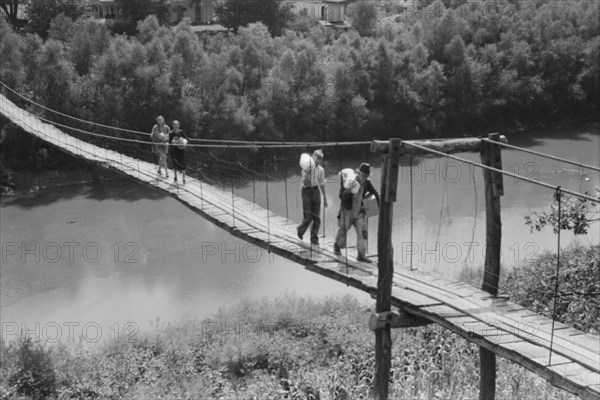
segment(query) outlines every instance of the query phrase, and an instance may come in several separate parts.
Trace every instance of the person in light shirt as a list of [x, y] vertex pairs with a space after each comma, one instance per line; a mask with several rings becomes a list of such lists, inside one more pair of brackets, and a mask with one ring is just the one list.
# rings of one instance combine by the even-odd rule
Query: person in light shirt
[[169, 148], [168, 142], [170, 130], [169, 126], [165, 124], [164, 117], [158, 116], [156, 119], [157, 124], [153, 126], [152, 130], [151, 137], [153, 144], [153, 151], [158, 157], [158, 175], [162, 176], [162, 168], [166, 169], [165, 170], [166, 178], [170, 178], [169, 177], [167, 162], [167, 156]]
[[312, 245], [319, 245], [318, 233], [321, 222], [320, 214], [321, 200], [321, 191], [323, 195], [323, 204], [326, 209], [328, 205], [324, 184], [325, 182], [325, 172], [322, 166], [323, 158], [323, 154], [322, 150], [315, 150], [312, 156], [314, 163], [310, 163], [309, 167], [302, 170], [302, 181], [303, 185], [302, 189], [303, 221], [297, 228], [298, 237], [302, 240], [305, 233], [312, 223], [310, 234], [310, 241]]

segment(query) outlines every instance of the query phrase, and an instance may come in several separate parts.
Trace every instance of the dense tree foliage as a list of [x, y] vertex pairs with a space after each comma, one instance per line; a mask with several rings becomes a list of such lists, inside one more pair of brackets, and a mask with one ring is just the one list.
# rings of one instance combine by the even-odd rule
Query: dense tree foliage
[[257, 22], [261, 22], [266, 25], [271, 33], [275, 35], [280, 35], [287, 23], [293, 21], [295, 16], [292, 11], [292, 4], [279, 0], [227, 0], [223, 1], [214, 1], [215, 11], [220, 23], [236, 32], [240, 26], [245, 26], [251, 23]]
[[362, 35], [370, 35], [377, 21], [378, 13], [375, 3], [370, 1], [360, 0], [362, 1], [355, 2], [349, 5], [347, 9], [347, 16], [349, 17], [352, 27], [358, 31]]
[[138, 22], [143, 20], [150, 15], [154, 15], [161, 24], [168, 23], [170, 18], [167, 0], [116, 0], [116, 4], [115, 8], [121, 10], [121, 14], [118, 20], [114, 20], [109, 24], [112, 30], [118, 33], [126, 33], [131, 35], [135, 35]]
[[38, 34], [43, 37], [47, 37], [51, 24], [52, 20], [61, 15], [67, 16], [59, 22], [63, 22], [68, 18], [71, 22], [84, 15], [85, 9], [83, 1], [63, 0], [44, 0], [42, 1], [33, 1], [29, 2], [26, 8], [26, 13], [28, 17], [27, 29], [32, 32]]
[[276, 36], [273, 28], [258, 22], [239, 27], [237, 34], [196, 37], [186, 19], [174, 28], [163, 25], [152, 15], [137, 23], [135, 36], [125, 37], [108, 33], [103, 26], [84, 20], [72, 22], [61, 15], [49, 24], [49, 37], [45, 42], [33, 35], [17, 35], [6, 21], [0, 22], [0, 80], [58, 109], [86, 119], [147, 131], [158, 114], [181, 120], [187, 132], [204, 137], [289, 140], [334, 140], [474, 134], [489, 130], [593, 116], [599, 107], [600, 31], [598, 3], [584, 0], [535, 2], [522, 7], [516, 2], [491, 0], [480, 3], [448, 4], [437, 2], [417, 11], [407, 11], [394, 19], [382, 17], [365, 37], [354, 31], [339, 33], [298, 20]]

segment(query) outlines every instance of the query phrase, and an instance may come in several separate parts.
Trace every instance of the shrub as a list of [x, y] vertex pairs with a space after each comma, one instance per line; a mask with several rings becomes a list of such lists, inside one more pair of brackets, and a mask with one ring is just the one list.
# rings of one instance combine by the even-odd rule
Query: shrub
[[9, 384], [15, 387], [18, 394], [29, 396], [35, 399], [39, 399], [46, 398], [56, 392], [56, 378], [50, 355], [44, 350], [40, 344], [33, 342], [30, 337], [25, 337], [19, 344], [17, 364], [17, 371], [9, 377]]
[[[596, 334], [600, 333], [600, 245], [588, 247], [577, 245], [561, 251], [560, 261], [558, 295], [556, 301], [556, 320], [586, 332]], [[511, 272], [507, 277], [506, 288], [512, 300], [536, 312], [552, 318], [553, 314], [554, 295], [556, 279], [556, 254], [545, 252], [535, 263], [518, 268]]]

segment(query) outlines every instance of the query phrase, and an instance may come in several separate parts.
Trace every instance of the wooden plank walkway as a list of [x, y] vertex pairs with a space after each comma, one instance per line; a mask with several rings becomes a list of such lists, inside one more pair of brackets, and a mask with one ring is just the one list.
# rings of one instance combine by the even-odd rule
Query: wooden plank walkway
[[[392, 294], [392, 304], [416, 315], [422, 316], [458, 334], [467, 340], [521, 365], [546, 379], [553, 385], [575, 394], [584, 399], [600, 399], [600, 338], [579, 331], [559, 323], [555, 323], [552, 356], [549, 364], [552, 321], [503, 298], [494, 298], [487, 293], [461, 282], [456, 282], [418, 272], [401, 270], [395, 273]], [[352, 286], [374, 296], [377, 291], [377, 275], [376, 258], [373, 266], [336, 256], [328, 249], [311, 247], [297, 238], [294, 222], [272, 213], [240, 197], [236, 197], [232, 207], [232, 195], [189, 176], [186, 185], [176, 185], [157, 177], [155, 165], [109, 150], [95, 146], [68, 135], [21, 109], [0, 94], [0, 112], [22, 128], [45, 141], [75, 156], [119, 171], [149, 185], [167, 192], [199, 214], [236, 236], [305, 266], [309, 270]], [[267, 214], [271, 222], [267, 226]]]

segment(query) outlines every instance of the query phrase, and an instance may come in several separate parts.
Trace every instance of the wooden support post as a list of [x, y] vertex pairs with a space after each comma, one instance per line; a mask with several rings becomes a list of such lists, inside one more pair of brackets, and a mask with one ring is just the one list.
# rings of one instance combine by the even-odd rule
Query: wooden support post
[[[501, 226], [501, 218], [500, 197], [503, 193], [502, 174], [484, 169], [483, 171], [485, 186], [486, 226], [486, 243], [485, 266], [482, 289], [494, 296], [497, 295], [500, 270]], [[496, 363], [496, 358], [494, 353], [480, 346], [480, 400], [491, 400], [495, 399]], [[499, 146], [484, 141], [481, 151], [481, 158], [482, 164], [498, 169], [502, 169], [501, 152]], [[499, 134], [488, 134], [489, 140], [500, 141]]]
[[[483, 172], [485, 185], [486, 217], [486, 244], [485, 267], [482, 289], [483, 290], [493, 295], [497, 295], [500, 270], [501, 223], [501, 215], [500, 198], [503, 194], [503, 183], [501, 173], [490, 171], [484, 168]], [[481, 156], [482, 164], [498, 169], [502, 169], [501, 153], [499, 146], [484, 141]], [[498, 141], [498, 134], [490, 134], [488, 139]]]
[[[388, 152], [384, 157], [381, 181], [381, 204], [379, 216], [378, 239], [378, 287], [376, 301], [376, 313], [389, 312], [391, 309], [391, 296], [393, 277], [393, 255], [392, 238], [393, 204], [396, 200], [399, 166], [399, 157], [401, 150], [401, 139], [390, 139]], [[375, 345], [376, 369], [374, 387], [377, 398], [383, 400], [388, 399], [388, 388], [391, 364], [391, 336], [390, 327], [388, 323], [384, 327], [375, 331]]]

